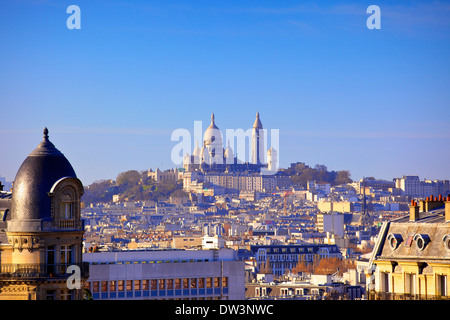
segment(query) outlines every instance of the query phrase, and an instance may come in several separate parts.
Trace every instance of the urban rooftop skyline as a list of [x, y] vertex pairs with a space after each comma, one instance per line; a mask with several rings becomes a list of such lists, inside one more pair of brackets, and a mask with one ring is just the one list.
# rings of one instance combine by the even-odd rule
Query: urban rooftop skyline
[[[378, 1], [374, 2], [338, 1], [293, 3], [286, 1], [230, 1], [225, 4], [207, 1], [155, 1], [38, 1], [3, 1], [0, 5], [0, 38], [6, 50], [0, 51], [0, 96], [2, 148], [0, 175], [12, 182], [24, 158], [41, 141], [43, 128], [48, 127], [51, 141], [74, 165], [77, 175], [85, 186], [100, 179], [115, 179], [118, 173], [130, 170], [165, 169], [182, 167], [171, 162], [171, 152], [177, 142], [170, 139], [175, 129], [188, 129], [193, 135], [194, 121], [202, 121], [203, 133], [210, 122], [210, 115], [214, 112], [217, 126], [222, 129], [250, 129], [258, 111], [265, 129], [279, 129], [279, 168], [287, 168], [291, 163], [322, 164], [335, 171], [350, 170], [353, 181], [370, 176], [387, 180], [404, 175], [417, 175], [422, 179], [450, 179], [450, 123], [446, 118], [450, 100], [450, 41], [450, 5], [443, 1]], [[365, 23], [371, 15], [365, 12], [370, 5], [378, 5], [381, 11], [381, 29], [369, 29]], [[66, 23], [71, 14], [66, 11], [71, 4], [80, 7], [81, 29], [69, 29]]]

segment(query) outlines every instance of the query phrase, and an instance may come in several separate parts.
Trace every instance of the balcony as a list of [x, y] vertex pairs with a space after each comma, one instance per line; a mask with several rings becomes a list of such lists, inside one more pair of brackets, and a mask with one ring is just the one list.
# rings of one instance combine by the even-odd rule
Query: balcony
[[55, 264], [51, 265], [45, 264], [0, 264], [0, 280], [30, 279], [43, 278], [49, 279], [53, 278], [57, 279], [66, 278], [74, 273], [67, 273], [67, 268], [72, 265], [78, 266], [80, 269], [82, 278], [86, 277], [87, 278], [89, 274], [89, 263], [74, 264]]
[[64, 219], [66, 220], [61, 220], [59, 224], [59, 228], [64, 229], [74, 229], [75, 227], [75, 220], [73, 219]]
[[429, 295], [407, 294], [392, 293], [386, 292], [377, 292], [371, 291], [369, 292], [368, 293], [368, 300], [450, 300], [450, 296], [436, 295]]

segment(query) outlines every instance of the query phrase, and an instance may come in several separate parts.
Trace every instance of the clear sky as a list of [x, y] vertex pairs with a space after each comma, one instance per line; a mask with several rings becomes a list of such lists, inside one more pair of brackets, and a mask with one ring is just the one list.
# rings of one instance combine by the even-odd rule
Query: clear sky
[[[171, 150], [178, 143], [171, 141], [171, 133], [180, 127], [193, 131], [195, 121], [202, 121], [205, 130], [214, 111], [219, 129], [246, 129], [252, 126], [257, 110], [266, 129], [280, 129], [280, 168], [298, 161], [311, 165], [324, 164], [331, 170], [350, 170], [353, 180], [368, 176], [390, 180], [405, 174], [419, 175], [421, 179], [450, 179], [450, 4], [445, 1], [278, 1], [254, 0], [204, 1], [58, 0], [1, 0], [0, 5], [0, 175], [12, 182], [21, 163], [41, 140], [43, 127], [48, 127], [51, 141], [64, 153], [85, 185], [101, 179], [115, 179], [118, 173], [131, 169], [172, 168]], [[377, 4], [381, 10], [381, 30], [369, 30], [366, 25], [368, 5]], [[81, 30], [68, 30], [66, 20], [71, 16], [65, 11], [72, 3], [81, 9]]]

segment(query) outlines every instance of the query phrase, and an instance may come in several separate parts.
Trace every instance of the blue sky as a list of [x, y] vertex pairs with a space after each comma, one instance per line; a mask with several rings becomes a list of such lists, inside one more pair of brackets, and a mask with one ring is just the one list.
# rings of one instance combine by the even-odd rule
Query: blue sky
[[[329, 170], [350, 170], [353, 180], [368, 176], [391, 180], [404, 174], [417, 174], [422, 179], [450, 179], [450, 122], [447, 117], [450, 104], [450, 4], [443, 1], [214, 1], [36, 0], [0, 2], [0, 121], [1, 147], [0, 174], [11, 182], [22, 162], [41, 140], [43, 127], [48, 127], [51, 141], [67, 156], [84, 185], [102, 179], [115, 178], [122, 170], [175, 167], [171, 160], [171, 150], [178, 143], [171, 141], [171, 133], [179, 127], [193, 131], [194, 121], [202, 120], [204, 129], [209, 124], [211, 112], [215, 112], [218, 128], [246, 129], [252, 126], [257, 110], [266, 129], [280, 129], [280, 167], [299, 161], [310, 165], [325, 164]], [[66, 8], [73, 3], [81, 8], [81, 30], [68, 30]], [[366, 8], [373, 3], [381, 8], [381, 30], [368, 30]]]

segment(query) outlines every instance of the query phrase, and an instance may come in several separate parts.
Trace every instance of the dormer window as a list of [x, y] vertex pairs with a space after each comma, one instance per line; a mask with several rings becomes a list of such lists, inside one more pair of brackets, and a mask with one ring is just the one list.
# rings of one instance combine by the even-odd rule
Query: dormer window
[[73, 219], [74, 217], [74, 208], [75, 200], [73, 195], [73, 191], [67, 188], [62, 192], [61, 198], [60, 215], [61, 219]]
[[444, 246], [447, 252], [450, 252], [450, 234], [448, 234], [444, 236], [442, 240], [444, 244]]
[[49, 195], [52, 199], [52, 209], [53, 227], [57, 227], [59, 229], [76, 229], [81, 227], [80, 212], [80, 200], [83, 193], [83, 188], [80, 181], [76, 178], [70, 177], [66, 177], [57, 181], [53, 186]]
[[402, 241], [403, 240], [401, 235], [399, 234], [394, 234], [392, 233], [388, 235], [388, 242], [391, 249], [394, 250], [397, 248]]
[[420, 251], [424, 250], [426, 246], [430, 241], [430, 239], [428, 235], [426, 234], [416, 234], [414, 237], [414, 241], [416, 242], [416, 246]]

